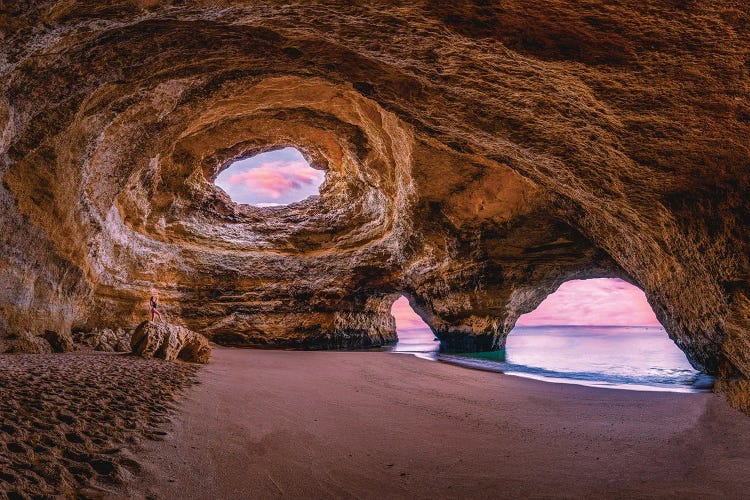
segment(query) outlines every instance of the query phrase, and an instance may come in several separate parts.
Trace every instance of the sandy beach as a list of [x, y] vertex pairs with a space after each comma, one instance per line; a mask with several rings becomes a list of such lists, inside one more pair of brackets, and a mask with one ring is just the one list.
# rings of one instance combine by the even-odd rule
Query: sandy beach
[[41, 355], [0, 355], [0, 498], [46, 498], [53, 496], [93, 498], [110, 497], [116, 494], [117, 487], [138, 473], [140, 465], [132, 450], [140, 441], [164, 439], [165, 434], [161, 427], [175, 411], [175, 396], [193, 381], [192, 376], [198, 367], [185, 363], [168, 363], [158, 360], [147, 360], [128, 355], [81, 350], [73, 353]]
[[657, 497], [741, 498], [750, 489], [750, 418], [728, 407], [722, 396], [707, 393], [689, 394], [624, 391], [555, 384], [478, 371], [398, 354], [371, 352], [305, 352], [216, 349], [210, 364], [198, 371], [198, 381], [180, 398], [178, 413], [164, 429], [167, 434], [162, 441], [142, 441], [134, 449], [141, 471], [127, 482], [122, 494], [163, 498], [269, 498], [273, 497], [348, 498], [478, 497], [482, 498]]

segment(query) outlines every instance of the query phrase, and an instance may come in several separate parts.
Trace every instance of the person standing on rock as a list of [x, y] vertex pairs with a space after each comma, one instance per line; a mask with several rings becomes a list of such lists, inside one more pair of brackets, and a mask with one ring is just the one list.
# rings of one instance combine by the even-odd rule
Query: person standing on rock
[[161, 314], [158, 310], [158, 293], [154, 293], [150, 298], [150, 305], [151, 321], [153, 322], [155, 316], [158, 316], [160, 322], [164, 322]]

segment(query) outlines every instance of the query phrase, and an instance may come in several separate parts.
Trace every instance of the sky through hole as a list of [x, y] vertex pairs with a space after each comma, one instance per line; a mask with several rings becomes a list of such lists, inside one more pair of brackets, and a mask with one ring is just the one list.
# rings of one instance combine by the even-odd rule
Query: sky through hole
[[292, 147], [286, 148], [259, 154], [252, 157], [236, 161], [218, 175], [214, 183], [227, 193], [236, 203], [260, 206], [271, 206], [284, 205], [300, 201], [310, 196], [319, 194], [319, 188], [325, 177], [325, 171], [313, 169], [298, 150]]

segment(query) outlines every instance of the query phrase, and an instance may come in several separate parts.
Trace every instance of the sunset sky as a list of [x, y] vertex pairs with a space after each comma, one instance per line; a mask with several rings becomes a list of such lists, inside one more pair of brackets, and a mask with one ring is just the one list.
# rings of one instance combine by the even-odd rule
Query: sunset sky
[[429, 328], [424, 322], [411, 308], [405, 296], [400, 296], [393, 305], [391, 311], [396, 320], [398, 330], [411, 330]]
[[[517, 326], [568, 325], [579, 325], [660, 326], [642, 291], [636, 287], [618, 279], [592, 279], [590, 280], [572, 280], [561, 285], [559, 289], [544, 300], [536, 310], [521, 316], [517, 322]], [[406, 298], [401, 297], [394, 304], [392, 310], [399, 330], [409, 330], [428, 328], [417, 314], [412, 311]]]
[[556, 292], [549, 296], [532, 312], [521, 316], [517, 322], [519, 326], [554, 325], [587, 325], [658, 326], [659, 323], [645, 297], [644, 293], [638, 288], [619, 279], [602, 278], [587, 280], [573, 280], [563, 283]]
[[253, 157], [237, 161], [220, 173], [214, 183], [222, 189], [237, 203], [265, 206], [292, 203], [317, 194], [325, 176], [325, 172], [311, 168], [299, 151], [291, 147], [260, 154]]

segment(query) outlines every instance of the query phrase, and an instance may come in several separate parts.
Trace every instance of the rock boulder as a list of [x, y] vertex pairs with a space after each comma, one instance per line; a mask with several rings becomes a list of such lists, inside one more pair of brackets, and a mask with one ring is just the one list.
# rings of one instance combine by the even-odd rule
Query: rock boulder
[[131, 339], [132, 352], [145, 358], [157, 357], [169, 361], [179, 359], [186, 361], [200, 363], [207, 363], [210, 357], [211, 349], [206, 338], [199, 334], [183, 327], [166, 323], [157, 323], [145, 321], [135, 329]]

